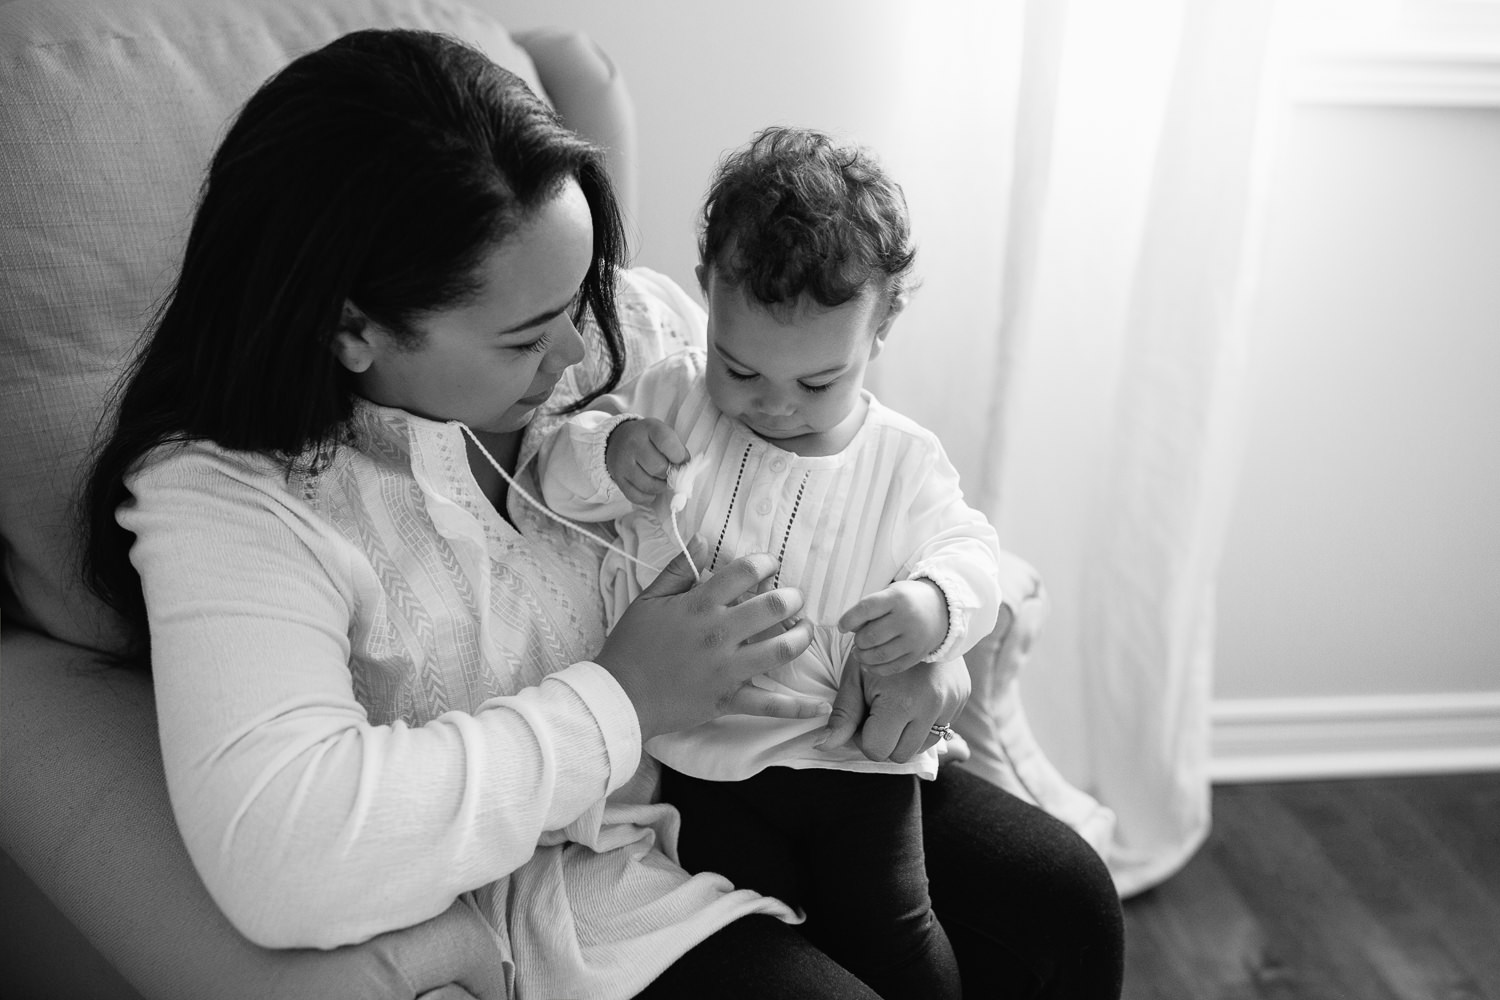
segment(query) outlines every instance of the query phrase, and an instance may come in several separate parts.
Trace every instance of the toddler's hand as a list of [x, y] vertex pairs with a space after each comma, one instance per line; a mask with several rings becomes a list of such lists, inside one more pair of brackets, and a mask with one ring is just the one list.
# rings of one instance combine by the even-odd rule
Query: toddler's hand
[[946, 598], [940, 588], [928, 578], [895, 582], [888, 587], [863, 598], [838, 620], [840, 630], [855, 634], [853, 658], [876, 674], [883, 676], [897, 673], [925, 660], [945, 639], [949, 626]]
[[623, 421], [611, 431], [606, 447], [606, 469], [621, 491], [633, 504], [648, 506], [659, 496], [669, 492], [668, 473], [673, 466], [687, 462], [690, 456], [674, 429], [663, 421], [652, 417]]

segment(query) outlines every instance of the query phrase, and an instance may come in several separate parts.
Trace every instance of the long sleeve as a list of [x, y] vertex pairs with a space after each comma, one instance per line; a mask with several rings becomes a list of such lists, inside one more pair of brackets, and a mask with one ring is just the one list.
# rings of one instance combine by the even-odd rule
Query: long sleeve
[[443, 911], [461, 893], [504, 876], [528, 862], [543, 832], [562, 828], [630, 778], [640, 757], [640, 735], [634, 708], [611, 675], [593, 663], [579, 662], [509, 696], [490, 699], [472, 713], [449, 712], [420, 726], [372, 724], [354, 694], [349, 664], [358, 604], [369, 597], [354, 584], [357, 554], [286, 490], [278, 470], [200, 449], [167, 457], [132, 478], [133, 503], [121, 508], [120, 522], [138, 537], [130, 554], [143, 582], [149, 614], [161, 741], [171, 800], [190, 855], [214, 898], [242, 933], [261, 945], [335, 947], [418, 922]]
[[997, 532], [985, 517], [964, 502], [958, 474], [934, 437], [931, 448], [921, 454], [921, 464], [905, 478], [913, 490], [907, 511], [891, 541], [897, 550], [910, 553], [903, 566], [907, 579], [929, 579], [941, 589], [948, 605], [949, 631], [931, 659], [944, 661], [964, 654], [994, 629], [1003, 597], [997, 577], [1000, 552]]
[[[609, 521], [629, 513], [632, 505], [609, 474], [606, 463], [607, 446], [610, 435], [619, 424], [632, 418], [633, 414], [613, 413], [603, 408], [588, 410], [570, 417], [548, 436], [538, 452], [538, 476], [543, 499], [550, 508], [566, 517], [588, 522]], [[596, 405], [608, 405], [613, 399], [604, 396]]]
[[608, 474], [606, 458], [609, 435], [622, 421], [642, 417], [651, 417], [673, 423], [682, 404], [701, 376], [703, 365], [701, 351], [683, 350], [654, 363], [637, 377], [614, 392], [596, 399], [587, 410], [568, 418], [547, 436], [538, 453], [538, 476], [544, 501], [556, 512], [572, 519], [592, 522], [614, 520], [631, 514], [633, 506]]

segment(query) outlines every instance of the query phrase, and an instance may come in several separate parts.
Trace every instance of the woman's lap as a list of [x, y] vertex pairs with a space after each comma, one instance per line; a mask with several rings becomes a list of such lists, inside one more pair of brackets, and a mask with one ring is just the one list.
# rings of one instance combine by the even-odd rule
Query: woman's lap
[[915, 774], [872, 774], [833, 769], [770, 767], [741, 782], [704, 781], [663, 767], [662, 797], [680, 810], [683, 823], [678, 841], [679, 861], [689, 872], [713, 871], [727, 876], [735, 885], [777, 897], [807, 914], [798, 931], [811, 943], [885, 996], [920, 996], [933, 1000], [960, 996], [960, 975], [950, 946], [930, 903], [922, 838], [919, 780]]
[[[1117, 896], [1107, 870], [1095, 852], [1064, 823], [967, 772], [947, 765], [935, 781], [921, 783], [923, 835], [932, 904], [957, 953], [967, 995], [1080, 1000], [1117, 1000], [1123, 975], [1123, 922]], [[759, 997], [822, 997], [831, 1000], [870, 1000], [876, 994], [810, 943], [796, 928], [762, 916], [735, 921], [693, 949], [639, 996], [653, 1000], [683, 996]]]
[[1046, 997], [1112, 1000], [1120, 995], [1123, 973], [1123, 920], [1118, 897], [1107, 869], [1095, 851], [1065, 823], [968, 772], [950, 766], [940, 769], [937, 781], [922, 783], [924, 839], [931, 897], [958, 958], [967, 996]]
[[817, 998], [821, 1000], [881, 1000], [875, 992], [804, 938], [796, 928], [766, 915], [751, 915], [729, 924], [689, 951], [637, 996], [637, 1000], [671, 1000], [712, 997], [722, 1000], [775, 1000], [779, 998]]

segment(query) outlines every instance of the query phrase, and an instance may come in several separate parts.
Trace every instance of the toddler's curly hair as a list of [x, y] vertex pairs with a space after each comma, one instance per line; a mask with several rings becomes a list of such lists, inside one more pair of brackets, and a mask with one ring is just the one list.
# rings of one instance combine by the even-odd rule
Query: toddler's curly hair
[[822, 131], [773, 126], [758, 133], [748, 145], [726, 156], [720, 163], [706, 197], [699, 226], [699, 261], [732, 287], [744, 289], [765, 306], [793, 306], [805, 294], [824, 307], [842, 306], [874, 283], [894, 296], [904, 290], [915, 260], [905, 196], [865, 148], [839, 143]]

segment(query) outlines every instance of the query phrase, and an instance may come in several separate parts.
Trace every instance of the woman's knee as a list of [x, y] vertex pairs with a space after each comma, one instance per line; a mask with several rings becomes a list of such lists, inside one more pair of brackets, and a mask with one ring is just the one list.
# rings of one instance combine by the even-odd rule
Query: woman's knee
[[880, 1000], [877, 993], [815, 946], [795, 928], [765, 915], [748, 915], [724, 927], [693, 947], [637, 996], [637, 1000], [673, 1000], [711, 996], [732, 1000], [761, 1000], [768, 997], [806, 997], [812, 1000]]

